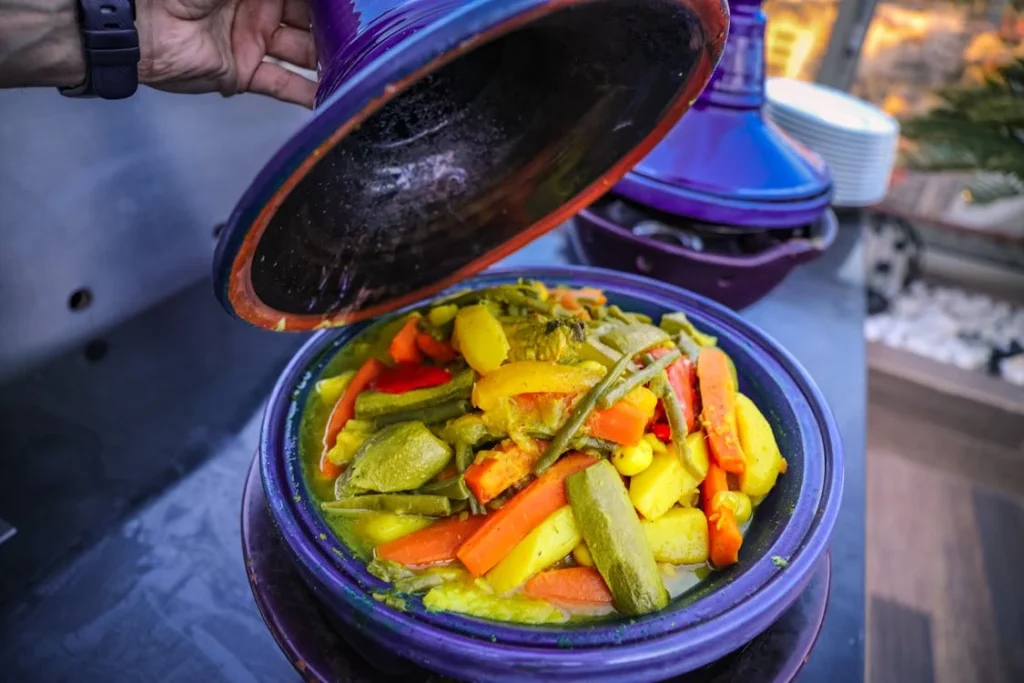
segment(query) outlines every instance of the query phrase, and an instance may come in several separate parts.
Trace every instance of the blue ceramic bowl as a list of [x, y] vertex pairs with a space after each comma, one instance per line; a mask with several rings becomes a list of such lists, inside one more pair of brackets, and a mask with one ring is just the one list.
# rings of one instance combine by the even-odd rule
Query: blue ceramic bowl
[[330, 532], [307, 488], [298, 449], [302, 409], [320, 373], [338, 351], [364, 328], [363, 324], [317, 334], [295, 356], [276, 385], [265, 416], [260, 451], [262, 481], [273, 518], [303, 578], [328, 611], [341, 622], [356, 643], [370, 643], [434, 671], [462, 679], [495, 681], [560, 680], [613, 681], [655, 681], [696, 669], [735, 650], [766, 629], [799, 595], [826, 547], [839, 508], [842, 486], [842, 449], [835, 421], [816, 385], [793, 358], [768, 337], [728, 309], [704, 298], [646, 278], [589, 268], [557, 267], [490, 272], [467, 281], [462, 287], [476, 288], [511, 283], [524, 276], [547, 283], [603, 288], [612, 303], [656, 318], [667, 311], [683, 310], [699, 328], [716, 336], [737, 367], [742, 391], [755, 401], [771, 423], [790, 468], [759, 508], [747, 534], [738, 564], [713, 574], [660, 612], [640, 617], [564, 626], [521, 626], [426, 610], [416, 598], [401, 612], [373, 599], [372, 593], [386, 587]]

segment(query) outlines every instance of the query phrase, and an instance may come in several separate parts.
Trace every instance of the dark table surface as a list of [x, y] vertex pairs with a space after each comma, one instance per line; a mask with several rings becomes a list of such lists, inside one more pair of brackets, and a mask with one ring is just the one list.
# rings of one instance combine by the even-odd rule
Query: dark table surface
[[[212, 300], [208, 282], [198, 284], [82, 349], [56, 360], [41, 370], [0, 387], [0, 516], [19, 529], [0, 549], [0, 679], [15, 681], [148, 681], [289, 681], [297, 678], [262, 623], [249, 590], [240, 552], [239, 517], [242, 483], [255, 449], [263, 400], [280, 370], [303, 338], [253, 330], [223, 314]], [[857, 267], [841, 268], [861, 235], [858, 218], [845, 219], [836, 246], [818, 261], [798, 269], [778, 290], [743, 313], [791, 351], [817, 381], [837, 418], [847, 455], [844, 501], [832, 541], [833, 581], [825, 626], [800, 680], [861, 683], [864, 669], [865, 349], [863, 338], [864, 297]], [[509, 258], [505, 265], [543, 265], [572, 261], [563, 233], [554, 233]]]

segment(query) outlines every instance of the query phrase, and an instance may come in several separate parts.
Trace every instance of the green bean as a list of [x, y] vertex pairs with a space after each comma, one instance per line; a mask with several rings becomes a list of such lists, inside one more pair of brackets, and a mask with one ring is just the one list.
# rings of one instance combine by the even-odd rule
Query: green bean
[[367, 571], [373, 576], [385, 582], [392, 583], [415, 576], [414, 572], [402, 565], [396, 562], [379, 558], [375, 558], [367, 564]]
[[674, 339], [677, 346], [691, 361], [696, 362], [700, 352], [701, 347], [689, 336], [685, 333], [680, 332]]
[[412, 594], [424, 592], [445, 582], [445, 578], [439, 574], [433, 573], [424, 573], [400, 579], [394, 582], [394, 587], [396, 591], [403, 593]]
[[399, 413], [394, 413], [383, 415], [372, 420], [374, 427], [378, 429], [395, 424], [412, 421], [419, 421], [429, 425], [439, 424], [466, 414], [472, 410], [472, 404], [467, 400], [457, 400], [431, 406], [427, 406]]
[[645, 323], [634, 323], [613, 329], [601, 337], [600, 341], [620, 353], [625, 353], [629, 355], [634, 355], [671, 341], [671, 337], [664, 330]]
[[671, 431], [671, 438], [681, 462], [686, 470], [698, 480], [703, 480], [707, 472], [702, 472], [695, 462], [687, 444], [688, 426], [678, 399], [669, 382], [667, 372], [663, 370], [655, 379], [655, 393], [659, 395], [662, 400]]
[[631, 355], [625, 352], [616, 363], [598, 383], [588, 391], [576, 407], [570, 417], [559, 429], [549, 443], [545, 452], [535, 465], [535, 471], [538, 475], [548, 469], [567, 449], [569, 443], [597, 405], [599, 399], [608, 389], [625, 371], [627, 366], [631, 361]]
[[461, 473], [465, 472], [468, 467], [472, 464], [474, 454], [471, 445], [463, 441], [457, 441], [455, 444], [455, 455], [457, 470]]
[[660, 323], [660, 327], [667, 332], [674, 335], [679, 333], [684, 334], [693, 340], [697, 345], [702, 347], [715, 346], [717, 343], [717, 338], [703, 333], [698, 330], [687, 317], [683, 312], [675, 312], [663, 315]]
[[440, 404], [459, 399], [466, 400], [470, 399], [476, 376], [470, 369], [453, 376], [451, 381], [439, 386], [413, 390], [400, 394], [391, 394], [374, 391], [364, 391], [356, 398], [355, 418], [370, 420], [397, 413], [403, 413]]
[[617, 305], [608, 306], [608, 317], [615, 319], [627, 324], [632, 324], [636, 321], [630, 317]]
[[350, 497], [334, 501], [321, 503], [321, 509], [326, 512], [344, 514], [353, 510], [374, 511], [384, 511], [399, 514], [412, 514], [433, 517], [444, 517], [451, 514], [451, 504], [448, 498], [438, 495], [406, 494], [370, 494]]
[[626, 378], [622, 383], [614, 387], [600, 399], [598, 404], [600, 408], [606, 409], [615, 404], [637, 387], [646, 384], [663, 371], [682, 356], [679, 350], [674, 350], [649, 364], [643, 369]]
[[606, 440], [593, 437], [578, 437], [570, 441], [569, 450], [591, 450], [598, 451], [606, 455], [614, 451], [617, 446], [615, 443]]
[[466, 501], [472, 494], [465, 482], [464, 477], [460, 474], [459, 476], [429, 483], [420, 488], [420, 493], [427, 494], [440, 495], [452, 500]]
[[471, 495], [469, 499], [469, 507], [472, 515], [485, 515], [487, 512], [486, 508], [481, 504], [479, 502], [476, 497]]

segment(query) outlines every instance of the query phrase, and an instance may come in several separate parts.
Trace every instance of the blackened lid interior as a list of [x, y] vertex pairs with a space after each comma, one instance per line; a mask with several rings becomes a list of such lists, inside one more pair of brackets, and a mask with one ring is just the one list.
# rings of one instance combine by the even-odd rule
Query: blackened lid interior
[[256, 325], [281, 330], [306, 330], [364, 319], [401, 306], [477, 271], [557, 225], [604, 192], [664, 135], [705, 85], [724, 43], [728, 14], [720, 0], [593, 0], [589, 2], [503, 2], [476, 2], [477, 12], [460, 12], [415, 35], [380, 59], [353, 73], [259, 175], [235, 211], [219, 243], [215, 267], [219, 291], [228, 309]]

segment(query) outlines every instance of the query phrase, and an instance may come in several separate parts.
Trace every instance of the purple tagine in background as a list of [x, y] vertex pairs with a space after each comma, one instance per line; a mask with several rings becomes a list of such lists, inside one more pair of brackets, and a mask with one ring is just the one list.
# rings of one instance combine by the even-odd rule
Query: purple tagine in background
[[733, 652], [767, 629], [799, 596], [821, 561], [840, 505], [843, 465], [842, 449], [835, 421], [814, 382], [789, 354], [738, 315], [707, 299], [648, 279], [596, 269], [561, 267], [485, 273], [461, 285], [476, 288], [516, 282], [522, 276], [554, 285], [589, 286], [604, 289], [611, 303], [656, 318], [669, 311], [682, 311], [701, 329], [714, 336], [735, 362], [743, 391], [765, 410], [790, 469], [762, 504], [746, 536], [738, 564], [716, 572], [661, 611], [637, 618], [543, 627], [517, 626], [448, 613], [427, 612], [419, 598], [410, 596], [403, 611], [374, 600], [371, 594], [385, 588], [330, 530], [306, 487], [298, 446], [303, 407], [321, 371], [337, 352], [365, 327], [361, 324], [318, 334], [295, 356], [275, 387], [265, 417], [260, 448], [261, 476], [271, 515], [299, 574], [343, 630], [425, 668], [454, 677], [488, 681], [573, 680], [621, 682], [662, 680], [698, 668]]
[[797, 263], [816, 257], [833, 243], [838, 224], [828, 208], [832, 193], [832, 176], [820, 157], [788, 137], [762, 116], [765, 77], [764, 44], [765, 17], [758, 0], [730, 0], [731, 30], [723, 56], [709, 84], [696, 103], [665, 139], [604, 197], [576, 218], [576, 246], [586, 260], [597, 265], [646, 274], [707, 295], [736, 309], [751, 304], [776, 286]]

